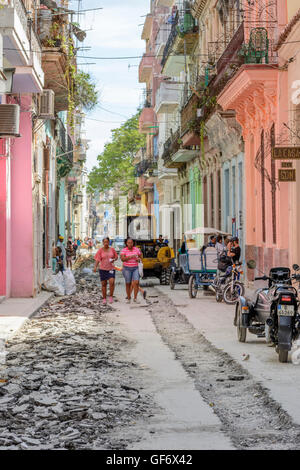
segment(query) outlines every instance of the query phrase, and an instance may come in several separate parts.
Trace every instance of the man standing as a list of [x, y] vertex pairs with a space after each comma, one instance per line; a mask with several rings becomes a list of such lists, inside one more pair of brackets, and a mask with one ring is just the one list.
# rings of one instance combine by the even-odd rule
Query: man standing
[[58, 236], [57, 247], [60, 247], [62, 251], [62, 254], [65, 260], [66, 251], [65, 253], [65, 247], [63, 243], [64, 239], [64, 237], [60, 235]]
[[241, 249], [239, 245], [239, 241], [238, 237], [233, 237], [232, 240], [232, 246], [229, 252], [228, 251], [228, 256], [232, 258], [232, 262], [235, 263], [239, 263], [240, 258], [241, 254]]

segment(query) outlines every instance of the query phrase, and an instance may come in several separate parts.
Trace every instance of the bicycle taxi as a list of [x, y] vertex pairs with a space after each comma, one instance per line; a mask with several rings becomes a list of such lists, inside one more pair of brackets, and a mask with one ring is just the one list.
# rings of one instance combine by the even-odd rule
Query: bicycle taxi
[[201, 227], [185, 232], [183, 241], [178, 258], [178, 266], [173, 268], [170, 277], [170, 288], [174, 289], [176, 283], [183, 284], [188, 284], [188, 290], [191, 298], [195, 298], [198, 290], [201, 286], [205, 291], [213, 283], [215, 278], [217, 275], [217, 268], [218, 262], [217, 255], [217, 251], [215, 247], [211, 247], [200, 248], [200, 244], [203, 247], [204, 235], [210, 235], [214, 234], [219, 235], [226, 235], [228, 234], [217, 229], [206, 227]]

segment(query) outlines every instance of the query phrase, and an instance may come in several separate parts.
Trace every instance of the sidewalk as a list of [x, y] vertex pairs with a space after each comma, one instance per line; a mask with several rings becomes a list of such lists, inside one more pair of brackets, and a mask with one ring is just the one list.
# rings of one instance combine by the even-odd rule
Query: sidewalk
[[0, 303], [0, 340], [5, 340], [19, 329], [27, 319], [32, 317], [53, 295], [54, 293], [42, 291], [36, 298], [10, 298], [6, 299]]

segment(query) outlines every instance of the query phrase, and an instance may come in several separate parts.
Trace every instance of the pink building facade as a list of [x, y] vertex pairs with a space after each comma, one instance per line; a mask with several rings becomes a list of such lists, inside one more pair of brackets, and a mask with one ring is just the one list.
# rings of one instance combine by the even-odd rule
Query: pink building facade
[[32, 140], [31, 95], [24, 95], [21, 99], [21, 107], [23, 111], [20, 118], [20, 136], [3, 142], [2, 147], [6, 152], [0, 158], [0, 177], [1, 181], [0, 190], [0, 256], [1, 260], [0, 269], [0, 296], [13, 297], [30, 297], [34, 295], [33, 248], [33, 221], [32, 198]]

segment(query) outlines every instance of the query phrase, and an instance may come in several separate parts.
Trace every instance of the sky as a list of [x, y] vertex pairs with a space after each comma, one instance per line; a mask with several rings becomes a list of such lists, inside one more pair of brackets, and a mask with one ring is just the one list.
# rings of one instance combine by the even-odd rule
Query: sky
[[[89, 48], [77, 52], [79, 68], [84, 71], [90, 73], [98, 88], [100, 100], [96, 109], [87, 114], [86, 125], [86, 138], [90, 139], [86, 165], [89, 172], [97, 163], [97, 156], [103, 151], [105, 143], [109, 142], [111, 135], [111, 130], [118, 127], [136, 112], [137, 108], [142, 102], [142, 91], [145, 87], [138, 82], [138, 66], [141, 59], [99, 60], [88, 57], [116, 57], [141, 56], [145, 50], [145, 41], [141, 40], [141, 36], [145, 15], [149, 12], [150, 0], [80, 0], [80, 6], [82, 10], [102, 7], [103, 9], [79, 15], [80, 28], [87, 31], [87, 36], [84, 42], [77, 45]], [[78, 0], [72, 0], [69, 4], [69, 8], [77, 11], [78, 5]], [[72, 20], [77, 22], [77, 17]]]

